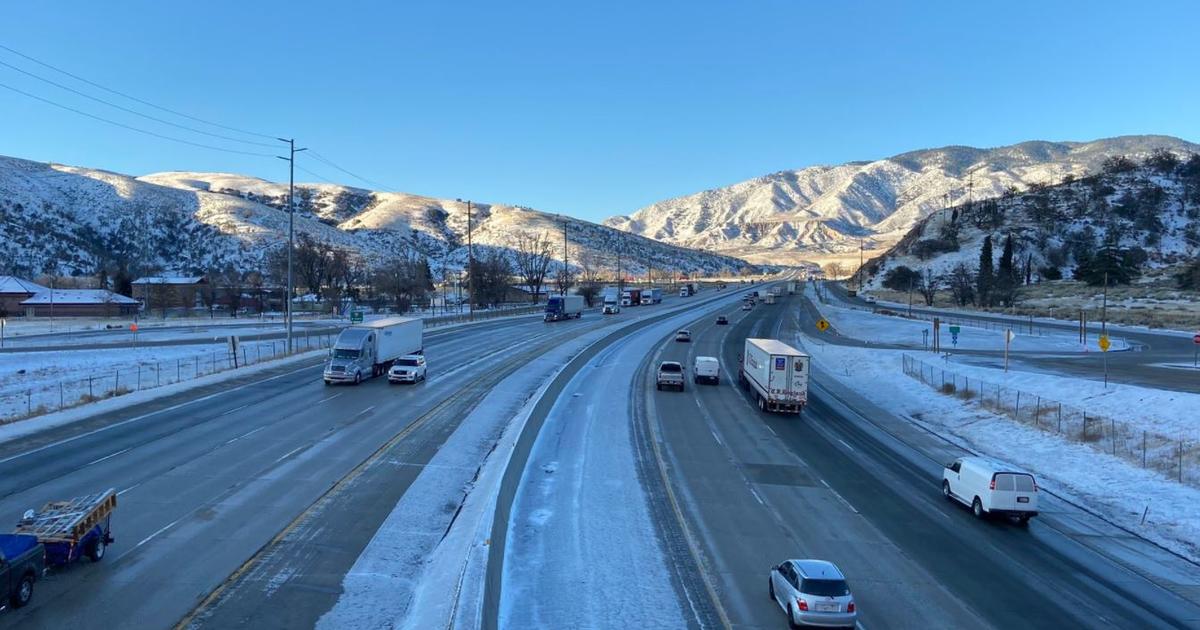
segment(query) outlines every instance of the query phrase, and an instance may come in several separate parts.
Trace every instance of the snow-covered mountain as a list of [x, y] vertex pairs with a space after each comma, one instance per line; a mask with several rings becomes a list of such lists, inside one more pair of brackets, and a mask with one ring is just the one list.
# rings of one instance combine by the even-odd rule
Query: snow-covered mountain
[[894, 247], [866, 264], [867, 287], [879, 287], [889, 270], [902, 266], [921, 272], [929, 269], [936, 278], [946, 278], [961, 262], [973, 273], [977, 270], [984, 236], [992, 235], [995, 261], [1000, 255], [1001, 243], [1011, 234], [1018, 266], [1023, 273], [1027, 264], [1029, 280], [1072, 278], [1079, 265], [1095, 255], [1105, 244], [1135, 253], [1134, 257], [1144, 269], [1167, 267], [1194, 259], [1200, 251], [1200, 155], [1182, 157], [1162, 152], [1142, 161], [1112, 160], [1099, 173], [1081, 178], [1068, 177], [1062, 182], [1047, 186], [1035, 185], [1031, 189], [940, 211], [920, 220]]
[[605, 225], [670, 243], [738, 256], [752, 261], [791, 262], [858, 250], [858, 238], [867, 238], [867, 249], [883, 249], [895, 243], [919, 220], [938, 210], [975, 200], [999, 196], [1011, 188], [1026, 189], [1032, 184], [1058, 183], [1067, 175], [1081, 176], [1098, 171], [1103, 160], [1117, 154], [1140, 158], [1161, 147], [1181, 153], [1200, 152], [1200, 145], [1167, 136], [1142, 135], [1117, 137], [1087, 142], [1056, 142], [1034, 141], [990, 149], [955, 146], [909, 152], [880, 160], [782, 171], [729, 186], [655, 203], [627, 216], [609, 218]]
[[[287, 185], [233, 174], [172, 172], [133, 177], [106, 171], [0, 157], [0, 273], [31, 276], [57, 267], [60, 273], [91, 276], [101, 268], [123, 267], [140, 271], [163, 269], [198, 272], [232, 265], [244, 271], [263, 269], [266, 252], [286, 241], [287, 227]], [[297, 233], [355, 252], [371, 264], [411, 254], [428, 257], [435, 268], [466, 266], [467, 208], [458, 201], [324, 184], [297, 184]], [[697, 274], [735, 272], [746, 266], [743, 260], [652, 241], [589, 222], [510, 205], [473, 204], [472, 237], [475, 248], [510, 248], [519, 233], [551, 232], [560, 244], [564, 220], [573, 258], [587, 254], [602, 268], [614, 267], [617, 248], [622, 246], [624, 268], [636, 274], [647, 265]]]

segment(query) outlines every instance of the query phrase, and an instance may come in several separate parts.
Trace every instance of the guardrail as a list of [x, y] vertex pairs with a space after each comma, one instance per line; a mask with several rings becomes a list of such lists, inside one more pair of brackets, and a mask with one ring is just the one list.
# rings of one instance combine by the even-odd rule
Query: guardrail
[[1075, 443], [1084, 444], [1096, 451], [1117, 457], [1146, 469], [1157, 471], [1169, 479], [1200, 488], [1200, 442], [1165, 436], [1139, 427], [1131, 423], [1099, 414], [1032, 393], [956, 373], [941, 366], [929, 364], [906, 354], [902, 356], [904, 374], [944, 394], [975, 402], [982, 407], [1016, 421]]

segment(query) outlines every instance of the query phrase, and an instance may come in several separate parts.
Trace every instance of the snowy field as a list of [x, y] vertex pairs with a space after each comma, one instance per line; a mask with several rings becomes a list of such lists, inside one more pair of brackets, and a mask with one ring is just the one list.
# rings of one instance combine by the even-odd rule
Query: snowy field
[[[811, 289], [806, 289], [824, 317], [843, 335], [866, 342], [910, 347], [916, 349], [925, 347], [926, 339], [931, 339], [933, 325], [927, 321], [910, 319], [817, 302]], [[1009, 347], [1010, 352], [1044, 352], [1067, 353], [1100, 352], [1097, 335], [1090, 335], [1086, 345], [1080, 344], [1076, 335], [1065, 331], [1061, 333], [1051, 332], [1035, 336], [1024, 334], [1018, 323], [1014, 321], [1014, 338]], [[949, 328], [953, 321], [946, 321], [941, 328], [943, 350], [986, 350], [1004, 352], [1004, 330], [990, 330], [965, 324], [961, 325], [957, 344], [953, 344]], [[1110, 351], [1128, 350], [1129, 346], [1123, 339], [1112, 337]]]
[[[903, 374], [902, 351], [853, 348], [822, 343], [801, 334], [796, 342], [813, 356], [818, 369], [876, 403], [974, 451], [1011, 462], [1034, 472], [1049, 491], [1090, 507], [1112, 521], [1196, 560], [1200, 560], [1200, 489], [1178, 483], [1164, 475], [1096, 450], [1092, 445], [1077, 442], [1020, 423], [982, 408], [978, 403], [943, 394]], [[1091, 381], [1009, 371], [1007, 378], [1002, 371], [951, 365], [955, 369], [969, 370], [977, 378], [1006, 383], [1072, 401], [1080, 406], [1095, 405], [1096, 410], [1122, 411], [1121, 418], [1155, 427], [1186, 428], [1200, 406], [1200, 396], [1127, 386], [1111, 387], [1111, 393], [1097, 392]], [[1140, 520], [1149, 508], [1144, 525]]]
[[[233, 368], [235, 363], [226, 343], [96, 350], [75, 350], [0, 354], [0, 422], [27, 415], [32, 415], [107, 397], [115, 391], [123, 394], [187, 380]], [[240, 346], [237, 365], [255, 364], [282, 356], [287, 349], [284, 341], [246, 342]], [[319, 347], [326, 339], [312, 338], [312, 347]], [[306, 349], [300, 338], [300, 350]]]

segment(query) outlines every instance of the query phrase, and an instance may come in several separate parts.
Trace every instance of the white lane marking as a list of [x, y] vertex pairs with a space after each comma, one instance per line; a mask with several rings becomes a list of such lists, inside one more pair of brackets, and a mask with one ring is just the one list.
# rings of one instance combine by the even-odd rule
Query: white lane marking
[[124, 494], [138, 487], [145, 482], [139, 482], [125, 489], [118, 492], [117, 495], [119, 496]]
[[321, 400], [316, 403], [316, 404], [320, 404], [341, 396], [344, 392], [339, 392]]
[[766, 428], [770, 431], [772, 435], [778, 438], [778, 434], [775, 431], [770, 425], [766, 425]]
[[759, 503], [765, 507], [765, 503], [761, 497], [755, 490], [752, 486], [748, 486], [750, 491], [754, 497]]
[[823, 479], [819, 479], [820, 483], [825, 487], [828, 489], [832, 490], [831, 486]]
[[371, 405], [364, 409], [354, 416], [354, 418], [360, 417], [361, 416], [369, 412], [375, 408], [375, 405]]
[[252, 382], [230, 389], [218, 392], [184, 402], [159, 410], [131, 418], [45, 445], [0, 460], [1, 464], [73, 442], [80, 439], [161, 414], [173, 411], [191, 405], [218, 397], [228, 395], [229, 393], [319, 367], [319, 365], [313, 365], [286, 372], [275, 376]]
[[100, 458], [88, 463], [87, 466], [93, 465], [104, 461], [122, 454], [128, 452], [133, 447], [130, 447]]
[[275, 460], [272, 464], [278, 463], [286, 459], [292, 455], [305, 448], [305, 444], [298, 447], [287, 453]]
[[835, 490], [829, 487], [830, 492], [842, 503], [855, 514], [860, 514], [859, 511]]
[[710, 432], [713, 436], [717, 443], [723, 447], [724, 447], [724, 444], [716, 432], [716, 431], [710, 428]]
[[836, 438], [838, 442], [839, 442], [848, 449], [853, 452], [856, 452], [856, 449], [855, 449], [847, 443], [841, 439], [840, 438]]
[[244, 405], [240, 406], [220, 414], [218, 417], [220, 417], [231, 414], [244, 409], [250, 406], [248, 403]]
[[227, 445], [256, 433], [263, 430], [267, 428], [267, 426], [261, 426], [248, 432], [230, 439], [221, 445], [223, 446]]
[[171, 522], [164, 526], [136, 544], [134, 548], [135, 550], [164, 532], [179, 522], [182, 518], [182, 517]]

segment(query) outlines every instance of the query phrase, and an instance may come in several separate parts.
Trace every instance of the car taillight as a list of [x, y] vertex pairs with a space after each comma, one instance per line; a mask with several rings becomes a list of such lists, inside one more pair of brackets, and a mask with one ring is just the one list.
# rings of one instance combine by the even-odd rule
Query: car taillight
[[808, 611], [809, 609], [807, 602], [803, 599], [798, 599], [797, 601], [798, 609], [801, 611]]
[[996, 487], [996, 481], [994, 477], [993, 477], [990, 483], [989, 488], [989, 489], [994, 491]]
[[847, 606], [847, 612], [853, 613], [856, 609], [855, 603], [852, 600]]

